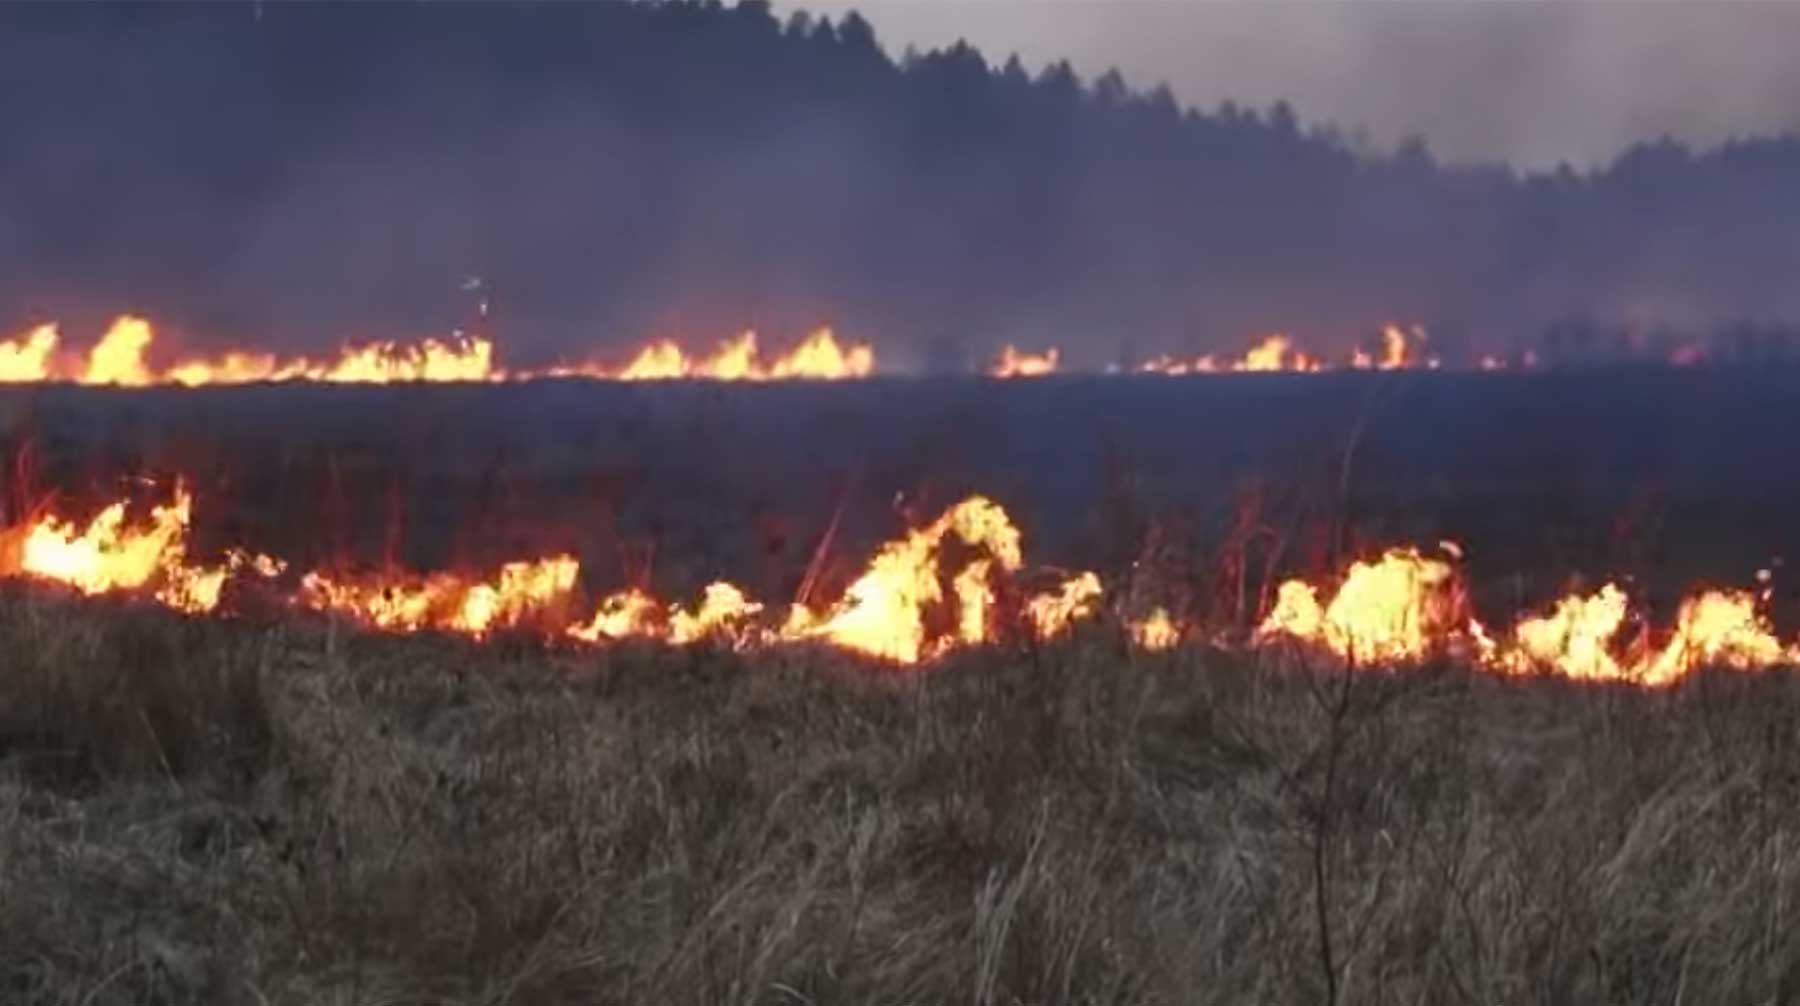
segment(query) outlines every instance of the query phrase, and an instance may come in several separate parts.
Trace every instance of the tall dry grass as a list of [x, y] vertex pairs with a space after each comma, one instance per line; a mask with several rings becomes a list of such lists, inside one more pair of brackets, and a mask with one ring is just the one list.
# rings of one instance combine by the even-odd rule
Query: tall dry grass
[[1102, 630], [1045, 650], [972, 654], [930, 674], [884, 672], [820, 652], [755, 656], [629, 648], [575, 655], [507, 639], [482, 648], [447, 640], [359, 638], [316, 626], [203, 624], [133, 608], [57, 602], [9, 593], [0, 607], [0, 1001], [23, 1003], [759, 1003], [1774, 1003], [1800, 1000], [1800, 689], [1791, 675], [1707, 675], [1670, 694], [1491, 679], [1440, 667], [1354, 677], [1203, 652], [1131, 657]]

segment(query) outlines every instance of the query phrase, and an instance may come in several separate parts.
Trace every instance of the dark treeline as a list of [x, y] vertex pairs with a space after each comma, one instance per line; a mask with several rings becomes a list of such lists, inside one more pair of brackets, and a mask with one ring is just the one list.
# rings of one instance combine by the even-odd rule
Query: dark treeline
[[1161, 352], [1233, 349], [1261, 330], [1286, 329], [1331, 352], [1387, 318], [1428, 324], [1447, 353], [1636, 343], [1579, 333], [1757, 328], [1759, 352], [1786, 345], [1781, 326], [1800, 317], [1800, 139], [1755, 139], [1699, 153], [1667, 141], [1635, 147], [1600, 172], [1521, 175], [1506, 168], [1440, 165], [1422, 142], [1373, 153], [1328, 128], [1303, 125], [1291, 108], [1188, 110], [1164, 89], [1136, 90], [1115, 73], [1084, 82], [1065, 64], [1033, 69], [961, 46], [923, 54], [888, 54], [864, 19], [778, 18], [766, 4], [11, 5], [0, 10], [0, 317], [57, 317], [78, 326], [123, 309], [145, 310], [202, 343], [245, 340], [316, 349], [346, 336], [413, 335], [468, 321], [478, 276], [504, 349], [517, 361], [670, 333], [704, 341], [752, 324], [778, 339], [822, 320], [875, 342], [887, 366], [960, 366], [1004, 341], [1061, 345], [1076, 363], [1094, 365]]

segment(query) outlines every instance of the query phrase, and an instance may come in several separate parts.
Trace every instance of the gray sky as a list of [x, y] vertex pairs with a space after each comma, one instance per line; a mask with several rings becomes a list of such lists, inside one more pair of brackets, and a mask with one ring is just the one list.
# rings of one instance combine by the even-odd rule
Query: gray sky
[[1088, 80], [1115, 64], [1137, 88], [1167, 82], [1183, 102], [1210, 109], [1226, 98], [1261, 107], [1285, 96], [1305, 121], [1333, 121], [1385, 147], [1411, 133], [1423, 134], [1440, 157], [1452, 160], [1509, 160], [1524, 167], [1545, 167], [1565, 159], [1579, 167], [1607, 161], [1631, 141], [1664, 135], [1709, 145], [1736, 135], [1800, 129], [1800, 0], [1590, 0], [1584, 3], [1537, 0], [868, 0], [818, 0], [779, 7], [832, 14], [861, 9], [891, 54], [969, 39], [995, 64], [1015, 50], [1034, 72], [1050, 59], [1067, 57]]

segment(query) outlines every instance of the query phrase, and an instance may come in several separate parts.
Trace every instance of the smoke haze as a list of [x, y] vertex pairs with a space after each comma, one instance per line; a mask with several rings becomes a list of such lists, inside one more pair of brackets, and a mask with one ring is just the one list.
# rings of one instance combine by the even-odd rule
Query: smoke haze
[[[478, 298], [510, 363], [538, 363], [668, 335], [703, 345], [750, 325], [778, 343], [822, 322], [875, 344], [884, 370], [966, 368], [1005, 342], [1062, 346], [1071, 364], [1096, 367], [1165, 352], [1236, 352], [1255, 334], [1280, 328], [1334, 354], [1389, 320], [1424, 323], [1445, 352], [1510, 351], [1534, 344], [1579, 357], [1671, 327], [1782, 326], [1800, 320], [1800, 142], [1778, 136], [1703, 148], [1665, 141], [1630, 147], [1592, 171], [1529, 171], [1441, 163], [1437, 137], [1486, 137], [1529, 161], [1574, 135], [1601, 148], [1641, 129], [1587, 107], [1616, 70], [1588, 55], [1586, 19], [1615, 18], [1594, 8], [1480, 7], [1480, 39], [1450, 6], [1277, 7], [1262, 21], [1216, 15], [1219, 88], [1254, 100], [1228, 104], [959, 46], [904, 55], [863, 18], [779, 14], [761, 5], [407, 4], [16, 5], [0, 9], [0, 105], [10, 129], [0, 156], [0, 317], [12, 325], [47, 316], [88, 331], [119, 310], [148, 312], [189, 344], [318, 350], [346, 338], [407, 337], [473, 323]], [[1257, 91], [1284, 81], [1350, 98], [1369, 89], [1436, 114], [1428, 144], [1373, 144], [1321, 121], [1321, 109], [1263, 104]], [[1662, 60], [1670, 79], [1645, 94], [1679, 97], [1709, 129], [1711, 109], [1736, 106], [1674, 67], [1720, 59], [1717, 38], [1768, 34], [1788, 8], [1734, 8]], [[1121, 27], [1175, 53], [1184, 9], [1151, 6]], [[1250, 39], [1284, 26], [1285, 46], [1256, 59]], [[1101, 7], [1057, 8], [1077, 32]], [[972, 6], [966, 17], [997, 17], [1009, 7]]]

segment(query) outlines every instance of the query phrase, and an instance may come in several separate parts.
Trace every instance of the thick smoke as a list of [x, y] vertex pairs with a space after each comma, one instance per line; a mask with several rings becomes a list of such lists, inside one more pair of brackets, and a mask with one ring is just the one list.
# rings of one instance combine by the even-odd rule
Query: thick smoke
[[9, 134], [0, 155], [0, 301], [10, 322], [49, 315], [76, 327], [128, 308], [170, 322], [191, 345], [242, 343], [314, 351], [344, 338], [408, 336], [474, 323], [477, 296], [493, 305], [486, 323], [514, 362], [532, 363], [669, 334], [703, 344], [751, 324], [776, 341], [824, 321], [876, 344], [885, 368], [964, 368], [1002, 343], [1060, 344], [1074, 364], [1095, 366], [1167, 351], [1234, 351], [1254, 333], [1281, 328], [1334, 352], [1390, 319], [1431, 325], [1444, 349], [1515, 349], [1555, 332], [1571, 354], [1661, 326], [1699, 329], [1800, 319], [1800, 295], [1789, 280], [1800, 263], [1800, 142], [1779, 138], [1696, 152], [1670, 142], [1634, 148], [1602, 171], [1521, 176], [1502, 168], [1444, 167], [1420, 144], [1377, 155], [1331, 131], [1304, 127], [1287, 107], [1188, 112], [1166, 92], [1134, 93], [1115, 74], [1084, 82], [1065, 67], [995, 66], [966, 46], [896, 60], [860, 18], [778, 20], [765, 5], [416, 4], [17, 6], [0, 9], [0, 100]]

